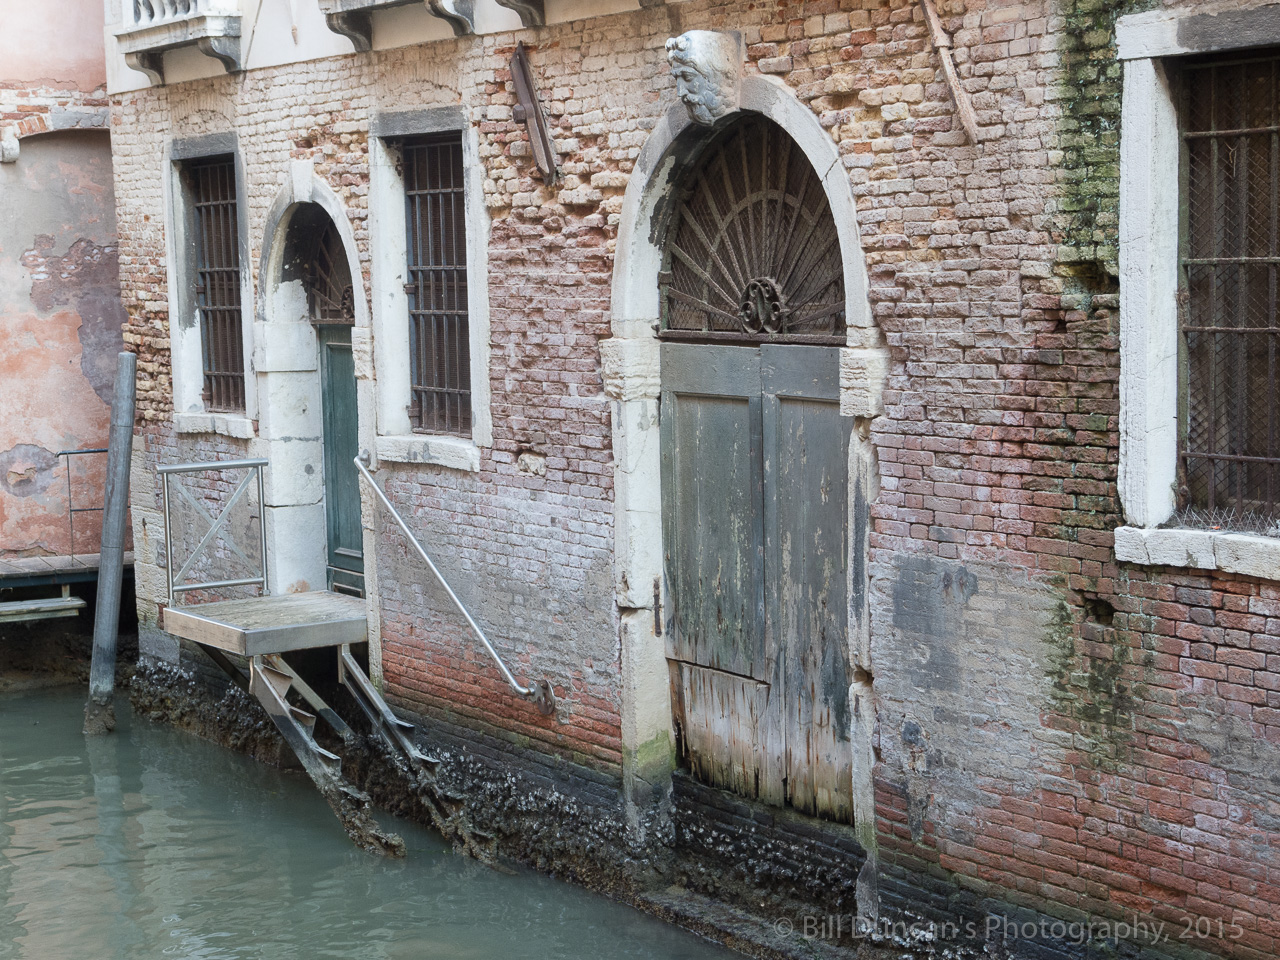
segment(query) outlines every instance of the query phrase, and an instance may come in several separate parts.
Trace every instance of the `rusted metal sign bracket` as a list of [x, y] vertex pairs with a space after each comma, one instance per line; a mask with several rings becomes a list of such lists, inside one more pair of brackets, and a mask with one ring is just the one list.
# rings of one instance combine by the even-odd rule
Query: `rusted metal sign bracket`
[[513, 120], [526, 125], [535, 162], [545, 181], [549, 185], [555, 182], [559, 175], [555, 159], [556, 155], [547, 120], [539, 100], [536, 87], [524, 45], [522, 41], [517, 44], [509, 64], [518, 101], [513, 110]]

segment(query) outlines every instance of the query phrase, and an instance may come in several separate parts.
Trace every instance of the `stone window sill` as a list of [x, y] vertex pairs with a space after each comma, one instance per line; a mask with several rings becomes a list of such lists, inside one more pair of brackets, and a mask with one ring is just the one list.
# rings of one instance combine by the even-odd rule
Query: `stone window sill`
[[253, 421], [241, 415], [218, 413], [175, 413], [173, 418], [175, 431], [180, 434], [218, 434], [239, 439], [253, 439], [255, 435], [255, 426]]
[[478, 472], [480, 467], [480, 450], [471, 440], [459, 437], [432, 435], [410, 435], [406, 436], [381, 436], [377, 438], [377, 456], [380, 461], [434, 465], [471, 472]]
[[1186, 529], [1149, 529], [1124, 526], [1115, 530], [1115, 552], [1118, 560], [1142, 564], [1214, 570], [1280, 581], [1280, 540], [1257, 535]]

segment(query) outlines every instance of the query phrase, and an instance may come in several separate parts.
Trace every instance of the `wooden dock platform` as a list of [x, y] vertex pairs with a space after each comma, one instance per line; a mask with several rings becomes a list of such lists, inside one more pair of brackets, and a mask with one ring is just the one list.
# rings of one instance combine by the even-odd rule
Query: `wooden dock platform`
[[[94, 553], [68, 556], [48, 556], [7, 559], [0, 559], [0, 588], [52, 585], [92, 581], [98, 578], [100, 554]], [[132, 568], [134, 561], [133, 552], [125, 552], [124, 557], [125, 568]]]
[[320, 590], [306, 593], [257, 597], [166, 608], [163, 615], [163, 627], [167, 632], [203, 645], [246, 656], [268, 655], [303, 649], [359, 643], [367, 641], [365, 600]]

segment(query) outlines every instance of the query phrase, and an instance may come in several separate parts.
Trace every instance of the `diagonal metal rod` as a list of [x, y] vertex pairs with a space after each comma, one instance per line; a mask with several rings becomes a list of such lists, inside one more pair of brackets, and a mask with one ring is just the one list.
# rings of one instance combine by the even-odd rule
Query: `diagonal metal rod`
[[[231, 497], [194, 550], [187, 561], [174, 577], [175, 582], [180, 583], [206, 546], [231, 515], [232, 510], [243, 494], [249, 487], [250, 480], [255, 476], [251, 470], [242, 479]], [[227, 544], [248, 564], [248, 559], [231, 540]], [[200, 506], [183, 487], [179, 486], [179, 491], [185, 495], [189, 501], [200, 510]]]
[[353, 459], [356, 467], [414, 547], [495, 662], [511, 689], [521, 696], [534, 701], [542, 713], [549, 715], [554, 711], [554, 698], [549, 682], [544, 679], [527, 686], [520, 684], [490, 641], [460, 600], [397, 510], [383, 492], [366, 466], [364, 458], [367, 454]]

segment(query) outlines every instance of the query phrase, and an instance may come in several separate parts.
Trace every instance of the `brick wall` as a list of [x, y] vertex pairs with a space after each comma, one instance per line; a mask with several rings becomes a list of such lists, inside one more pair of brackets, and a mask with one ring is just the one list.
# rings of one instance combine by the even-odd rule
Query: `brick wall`
[[[418, 466], [389, 467], [388, 494], [408, 512], [521, 678], [550, 676], [565, 707], [557, 724], [507, 694], [499, 676], [385, 525], [377, 558], [386, 685], [398, 702], [447, 724], [615, 777], [620, 764], [620, 660], [612, 583], [612, 454], [596, 342], [608, 335], [609, 281], [622, 192], [647, 131], [674, 99], [661, 48], [667, 37], [695, 27], [742, 29], [752, 69], [779, 77], [809, 106], [838, 145], [856, 197], [874, 315], [892, 357], [883, 415], [871, 427], [881, 485], [871, 512], [872, 665], [879, 718], [878, 813], [888, 903], [946, 909], [1022, 909], [1067, 918], [1110, 918], [1135, 912], [1166, 920], [1176, 941], [1184, 917], [1239, 924], [1240, 936], [1172, 944], [1248, 958], [1275, 955], [1270, 907], [1280, 894], [1273, 821], [1277, 693], [1273, 586], [1245, 579], [1116, 564], [1111, 532], [1118, 523], [1117, 128], [1120, 72], [1111, 47], [1113, 18], [1140, 5], [1102, 0], [939, 0], [985, 139], [966, 144], [915, 0], [823, 0], [745, 5], [696, 2], [551, 27], [526, 35], [566, 177], [552, 190], [536, 179], [505, 72], [514, 36], [487, 37], [290, 66], [120, 96], [114, 115], [128, 337], [140, 350], [147, 457], [186, 455], [195, 441], [170, 435], [158, 149], [163, 137], [237, 128], [248, 173], [249, 227], [255, 269], [264, 217], [289, 159], [309, 157], [348, 207], [363, 262], [368, 263], [366, 134], [371, 110], [455, 102], [458, 92], [479, 130], [489, 212], [494, 442], [476, 474]], [[203, 438], [201, 448], [240, 452], [244, 444]]]
[[[1111, 44], [1115, 16], [1152, 4], [1067, 2], [1059, 5], [969, 3], [954, 39], [971, 60], [969, 87], [981, 122], [997, 138], [974, 153], [940, 150], [946, 135], [921, 136], [930, 112], [922, 105], [912, 137], [870, 155], [861, 200], [876, 314], [894, 355], [885, 416], [874, 425], [883, 488], [873, 511], [873, 651], [881, 726], [878, 802], [882, 857], [889, 865], [891, 900], [947, 910], [1021, 908], [1071, 920], [1153, 917], [1166, 923], [1169, 951], [1202, 949], [1246, 958], [1275, 955], [1271, 908], [1280, 892], [1271, 815], [1277, 791], [1265, 774], [1275, 749], [1272, 680], [1266, 669], [1276, 630], [1265, 621], [1273, 587], [1250, 580], [1114, 563], [1111, 530], [1122, 522], [1116, 492], [1119, 354], [1116, 270], [1120, 72]], [[890, 19], [875, 34], [886, 54], [896, 40], [904, 73], [913, 49]]]

